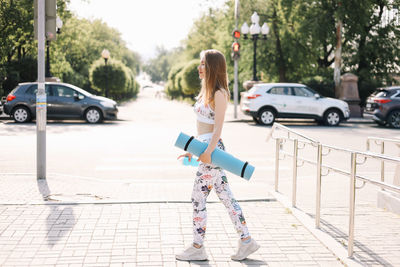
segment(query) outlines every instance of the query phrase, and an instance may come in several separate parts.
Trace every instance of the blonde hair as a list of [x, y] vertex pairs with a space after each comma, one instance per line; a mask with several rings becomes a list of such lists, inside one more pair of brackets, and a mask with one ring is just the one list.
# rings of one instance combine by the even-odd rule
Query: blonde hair
[[214, 103], [214, 97], [216, 91], [220, 90], [224, 92], [229, 101], [230, 94], [228, 86], [228, 80], [225, 56], [221, 52], [217, 50], [212, 49], [200, 52], [200, 58], [204, 59], [205, 69], [205, 76], [202, 80], [202, 84], [200, 92], [197, 98], [203, 100], [204, 104]]

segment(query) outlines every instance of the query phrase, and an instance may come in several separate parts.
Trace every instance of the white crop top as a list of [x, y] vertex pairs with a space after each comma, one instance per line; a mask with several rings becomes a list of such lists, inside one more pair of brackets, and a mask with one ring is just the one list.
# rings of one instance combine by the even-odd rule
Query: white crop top
[[211, 108], [209, 105], [205, 105], [201, 100], [199, 100], [195, 103], [194, 108], [194, 112], [195, 112], [197, 116], [197, 120], [204, 123], [211, 124], [215, 124], [215, 113]]

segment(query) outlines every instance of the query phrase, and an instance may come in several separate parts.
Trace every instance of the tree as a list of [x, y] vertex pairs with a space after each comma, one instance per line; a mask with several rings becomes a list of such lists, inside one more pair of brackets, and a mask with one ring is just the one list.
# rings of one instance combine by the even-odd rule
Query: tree
[[[57, 15], [65, 22], [61, 33], [57, 37], [57, 41], [50, 42], [50, 61], [53, 76], [59, 77], [62, 81], [74, 84], [92, 92], [92, 86], [89, 79], [89, 68], [98, 58], [102, 50], [106, 47], [111, 53], [111, 57], [121, 61], [129, 68], [134, 78], [140, 67], [140, 58], [138, 54], [128, 49], [119, 32], [100, 20], [93, 20], [79, 19], [66, 8], [70, 0], [57, 0]], [[0, 96], [9, 92], [18, 82], [33, 81], [37, 79], [37, 44], [34, 40], [33, 27], [33, 0], [0, 0]], [[136, 83], [132, 82], [132, 87]]]
[[188, 96], [193, 96], [197, 94], [198, 94], [200, 87], [200, 81], [198, 71], [198, 67], [200, 63], [200, 59], [195, 59], [191, 61], [181, 70], [182, 76], [181, 85], [183, 93]]

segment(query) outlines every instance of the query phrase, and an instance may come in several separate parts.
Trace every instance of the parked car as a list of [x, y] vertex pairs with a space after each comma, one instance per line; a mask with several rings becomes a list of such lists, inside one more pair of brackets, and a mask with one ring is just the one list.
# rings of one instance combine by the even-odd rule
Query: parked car
[[253, 86], [249, 91], [241, 93], [241, 109], [245, 114], [253, 117], [254, 121], [261, 124], [270, 125], [274, 122], [276, 118], [311, 118], [324, 123], [329, 126], [338, 126], [340, 122], [348, 119], [350, 115], [349, 107], [347, 103], [341, 100], [321, 96], [313, 90], [305, 85], [294, 83], [261, 83]]
[[3, 96], [0, 100], [0, 116], [3, 112], [3, 104], [5, 101], [5, 97], [3, 100]]
[[[116, 102], [107, 98], [93, 95], [82, 89], [73, 85], [65, 83], [47, 82], [45, 86], [47, 101], [47, 118], [62, 119], [85, 119], [90, 123], [97, 123], [101, 122], [105, 119], [116, 119], [118, 111]], [[36, 96], [38, 83], [21, 83], [7, 96], [3, 112], [13, 117], [15, 121], [21, 123], [31, 121], [36, 115]]]
[[373, 120], [380, 125], [384, 125], [388, 124], [394, 128], [400, 128], [400, 86], [393, 86], [391, 87], [379, 88], [367, 98], [365, 109], [365, 113], [373, 115]]

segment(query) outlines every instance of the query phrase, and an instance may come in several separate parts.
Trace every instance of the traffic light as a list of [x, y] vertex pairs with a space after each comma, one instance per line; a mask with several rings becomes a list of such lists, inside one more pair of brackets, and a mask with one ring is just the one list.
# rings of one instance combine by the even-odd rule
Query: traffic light
[[[56, 9], [56, 0], [45, 0], [45, 34], [46, 40], [51, 41], [57, 40], [56, 39], [57, 32], [56, 25], [56, 16], [57, 18]], [[38, 0], [34, 0], [34, 25], [35, 39], [37, 39], [38, 35], [38, 21], [37, 23], [38, 17]]]
[[241, 32], [240, 31], [236, 29], [237, 30], [234, 30], [232, 34], [233, 36], [233, 38], [238, 39], [240, 38], [241, 34]]
[[232, 48], [232, 53], [231, 55], [234, 60], [236, 60], [240, 58], [240, 45], [239, 43], [235, 41], [234, 43], [233, 41]]

